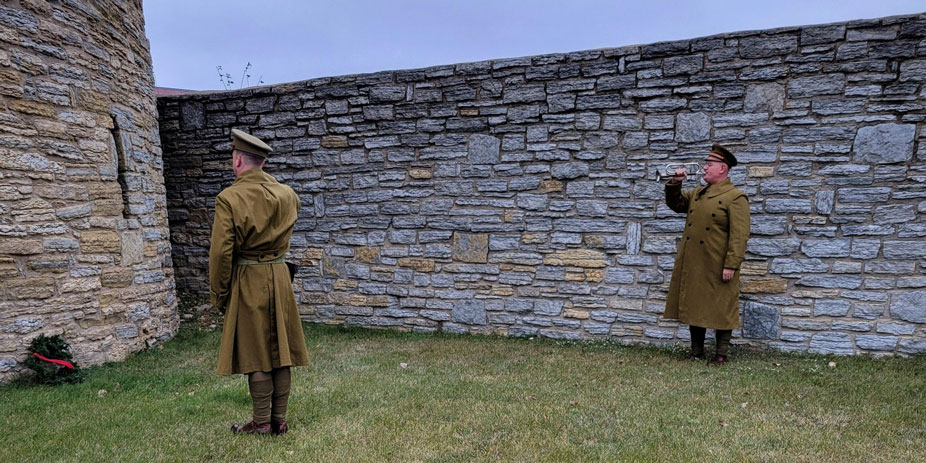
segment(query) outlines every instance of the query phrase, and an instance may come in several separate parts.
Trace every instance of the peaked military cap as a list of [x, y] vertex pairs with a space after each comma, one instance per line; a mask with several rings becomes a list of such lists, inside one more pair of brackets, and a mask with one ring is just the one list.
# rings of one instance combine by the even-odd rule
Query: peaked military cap
[[737, 166], [738, 162], [734, 155], [728, 149], [723, 146], [719, 144], [713, 144], [710, 155], [712, 155], [722, 161], [730, 167]]
[[236, 129], [232, 129], [231, 132], [232, 146], [234, 150], [245, 152], [249, 154], [263, 158], [267, 157], [272, 149], [270, 146], [259, 139], [243, 131]]

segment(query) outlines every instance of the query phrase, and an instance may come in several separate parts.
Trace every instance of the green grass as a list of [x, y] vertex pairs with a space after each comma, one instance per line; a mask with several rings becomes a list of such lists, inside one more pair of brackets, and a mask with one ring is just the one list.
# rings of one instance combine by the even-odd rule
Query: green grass
[[51, 388], [19, 383], [0, 387], [0, 402], [6, 423], [0, 437], [0, 462], [124, 462], [429, 461], [440, 462], [501, 461], [623, 461], [926, 462], [926, 355], [912, 358], [836, 358], [733, 351], [733, 363], [717, 368], [681, 360], [684, 351], [603, 343], [567, 343], [539, 340], [413, 334], [315, 326], [305, 326], [312, 365], [294, 370], [289, 434], [280, 437], [231, 435], [228, 425], [249, 419], [250, 403], [244, 376], [220, 377], [213, 373], [219, 335], [188, 326], [162, 349], [139, 353], [123, 363], [90, 368], [84, 383]]

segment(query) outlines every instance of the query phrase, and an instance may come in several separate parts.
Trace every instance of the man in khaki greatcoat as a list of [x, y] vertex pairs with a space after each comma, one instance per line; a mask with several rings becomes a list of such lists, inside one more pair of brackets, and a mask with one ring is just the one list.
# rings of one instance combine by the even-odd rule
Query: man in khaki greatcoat
[[716, 334], [716, 354], [710, 363], [718, 366], [726, 362], [732, 330], [740, 326], [738, 309], [740, 266], [743, 261], [750, 230], [750, 211], [746, 195], [732, 184], [728, 177], [729, 169], [737, 164], [737, 160], [729, 150], [715, 143], [703, 164], [705, 186], [682, 192], [682, 181], [687, 173], [681, 168], [665, 187], [666, 203], [674, 212], [687, 214], [685, 229], [679, 245], [669, 289], [664, 316], [688, 324], [691, 335], [691, 359], [704, 359], [704, 338], [707, 327], [714, 329]]
[[288, 428], [285, 419], [290, 389], [290, 366], [308, 365], [308, 357], [288, 267], [284, 261], [300, 206], [299, 199], [291, 188], [278, 182], [262, 169], [271, 148], [259, 139], [237, 129], [232, 129], [232, 167], [236, 176], [234, 183], [217, 195], [209, 259], [210, 296], [212, 304], [225, 313], [217, 370], [220, 375], [247, 374], [250, 394], [253, 402], [253, 419], [249, 423], [232, 426], [232, 432], [254, 434], [283, 434]]

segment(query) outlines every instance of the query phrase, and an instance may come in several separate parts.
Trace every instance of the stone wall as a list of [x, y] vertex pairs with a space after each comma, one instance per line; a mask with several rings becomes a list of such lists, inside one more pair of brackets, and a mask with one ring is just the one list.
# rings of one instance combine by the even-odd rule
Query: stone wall
[[71, 0], [67, 1], [11, 0], [0, 5], [0, 273], [0, 382], [19, 372], [31, 339], [41, 334], [60, 334], [70, 345], [80, 366], [123, 359], [126, 355], [172, 336], [178, 327], [161, 158], [151, 64], [140, 0]]
[[663, 185], [652, 180], [657, 169], [668, 161], [701, 160], [713, 141], [731, 146], [745, 166], [733, 169], [732, 180], [751, 196], [752, 233], [742, 279], [743, 325], [735, 341], [785, 350], [843, 354], [926, 352], [926, 130], [926, 14], [814, 26], [726, 34], [690, 40], [319, 79], [260, 88], [159, 99], [175, 269], [180, 289], [204, 293], [213, 197], [233, 180], [229, 165], [229, 130], [240, 127], [268, 141], [276, 149], [267, 170], [296, 189], [303, 203], [290, 257], [302, 265], [296, 288], [303, 318], [315, 322], [459, 333], [490, 333], [572, 339], [609, 337], [634, 342], [672, 343], [687, 340], [687, 328], [661, 318], [677, 243], [686, 222], [664, 205]]

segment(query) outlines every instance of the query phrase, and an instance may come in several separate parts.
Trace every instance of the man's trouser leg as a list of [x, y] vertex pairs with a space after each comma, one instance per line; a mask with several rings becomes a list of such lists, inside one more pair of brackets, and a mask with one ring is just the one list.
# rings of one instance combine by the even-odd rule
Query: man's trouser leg
[[716, 355], [726, 357], [728, 354], [729, 346], [732, 336], [732, 330], [715, 330], [716, 338]]
[[704, 356], [704, 345], [706, 329], [705, 327], [689, 326], [691, 342], [691, 357], [700, 358]]
[[274, 391], [274, 384], [271, 374], [264, 372], [254, 372], [249, 374], [248, 379], [249, 389], [253, 405], [253, 422], [260, 424], [266, 424], [271, 422], [271, 401]]
[[272, 370], [272, 377], [273, 390], [272, 399], [272, 412], [271, 421], [274, 423], [281, 423], [285, 422], [288, 404], [288, 399], [290, 394], [291, 374], [289, 367], [283, 367]]

